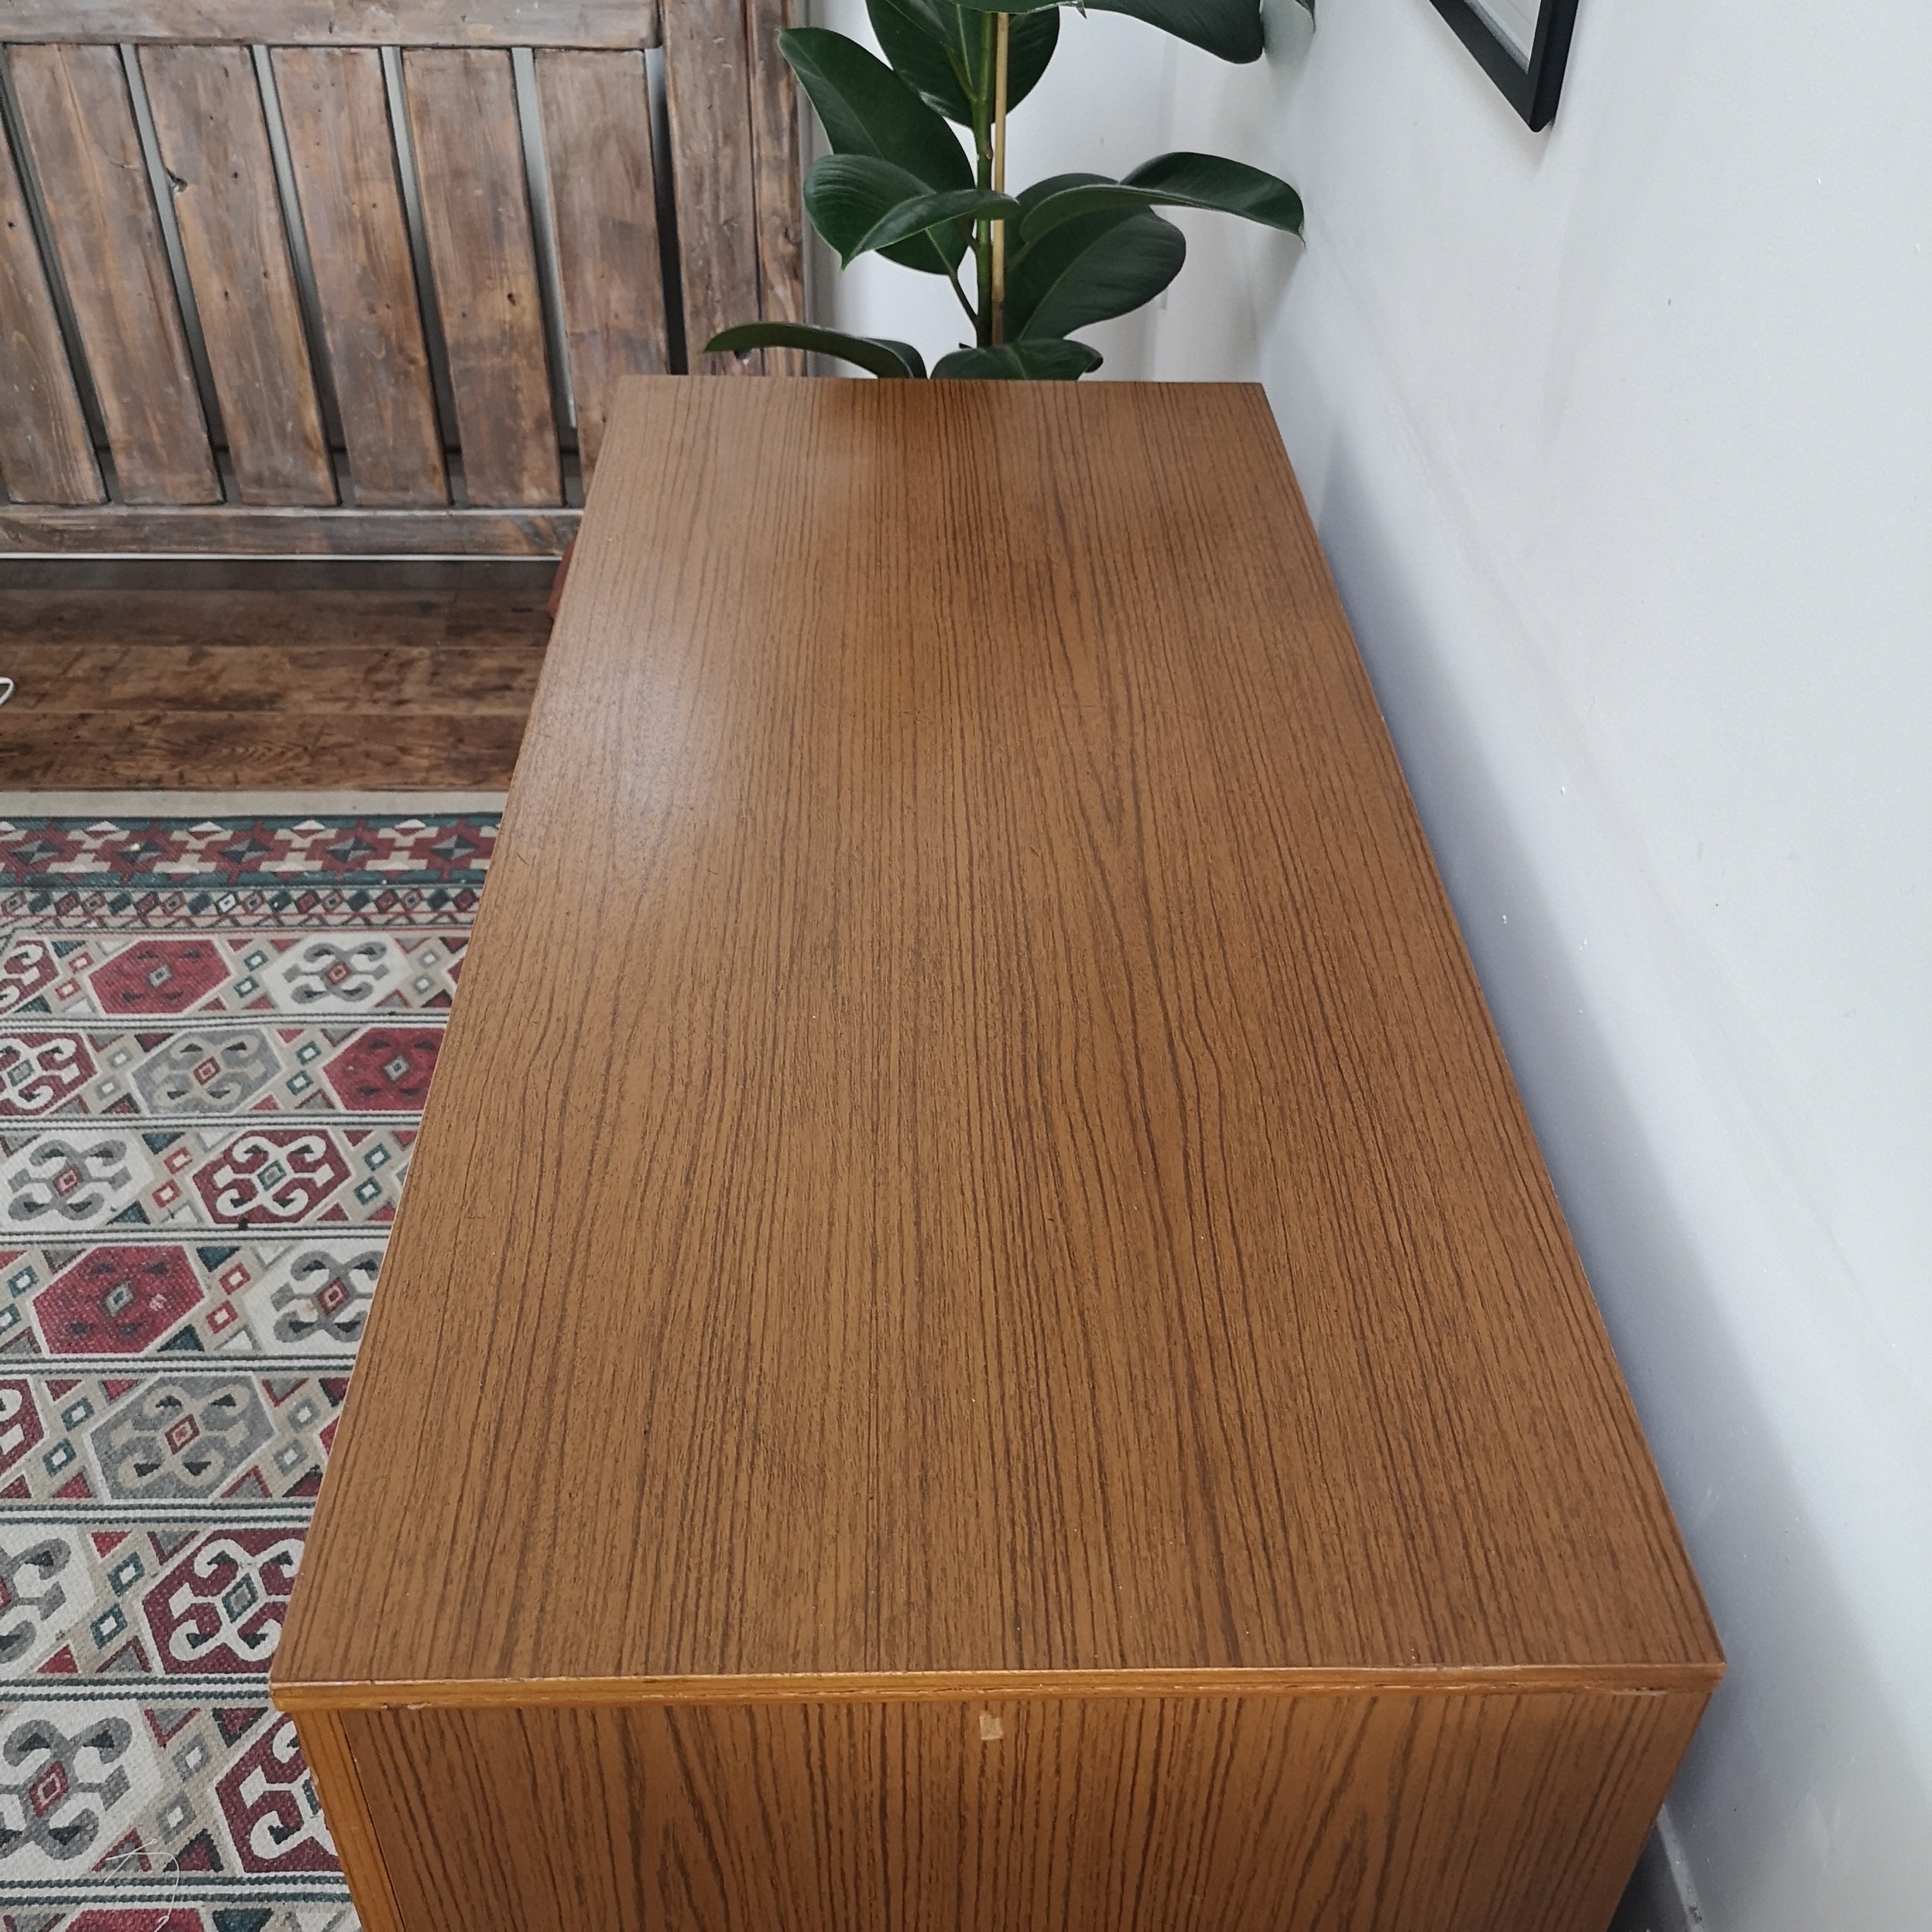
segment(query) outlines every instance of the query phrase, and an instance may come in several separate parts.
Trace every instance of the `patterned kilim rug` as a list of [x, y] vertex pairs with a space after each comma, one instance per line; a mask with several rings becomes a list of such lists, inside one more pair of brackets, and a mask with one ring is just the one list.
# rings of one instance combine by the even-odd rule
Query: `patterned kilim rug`
[[290, 1724], [268, 1706], [265, 1683], [496, 832], [494, 813], [437, 810], [419, 800], [411, 812], [278, 816], [0, 818], [0, 1924], [8, 1932], [355, 1932], [354, 1916]]

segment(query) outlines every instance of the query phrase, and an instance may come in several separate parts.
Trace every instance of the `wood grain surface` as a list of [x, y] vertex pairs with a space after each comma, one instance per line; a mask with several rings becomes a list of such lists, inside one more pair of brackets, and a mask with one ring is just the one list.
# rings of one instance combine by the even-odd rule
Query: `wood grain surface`
[[298, 790], [306, 787], [383, 789], [502, 789], [510, 782], [523, 734], [524, 718], [496, 712], [478, 715], [464, 709], [319, 717], [310, 712], [198, 707], [104, 708], [36, 714], [10, 702], [0, 719], [0, 765], [8, 786], [33, 790]]
[[586, 518], [377, 1300], [274, 1672], [282, 1702], [380, 1705], [432, 1682], [481, 1700], [704, 1681], [711, 1697], [809, 1694], [809, 1678], [979, 1693], [1011, 1672], [1060, 1692], [1282, 1688], [1526, 1683], [1708, 1690], [1722, 1666], [1718, 1645], [1260, 391], [1234, 387], [637, 380], [626, 387]]
[[7, 372], [0, 387], [0, 483], [15, 500], [40, 503], [85, 504], [101, 502], [106, 495], [52, 302], [49, 283], [10, 144], [0, 134], [0, 364]]
[[8, 586], [0, 592], [0, 673], [16, 680], [14, 696], [0, 711], [0, 771], [10, 785], [50, 789], [391, 788], [468, 789], [504, 786], [512, 770], [549, 628], [541, 575], [522, 566], [489, 566], [494, 580], [473, 588], [418, 594], [323, 587], [65, 590]]
[[112, 46], [11, 46], [6, 56], [28, 146], [46, 196], [50, 229], [106, 427], [120, 498], [131, 504], [218, 502], [220, 491], [118, 50]]
[[1703, 1700], [1681, 1693], [1609, 1699], [1557, 1696], [1267, 1698], [340, 1714], [406, 1932], [1601, 1932]]
[[703, 345], [715, 332], [760, 316], [760, 244], [750, 70], [752, 46], [744, 0], [677, 0], [664, 18], [664, 63], [686, 338], [691, 368], [727, 375], [762, 373], [764, 352], [742, 357], [702, 356]]
[[403, 57], [409, 122], [463, 457], [464, 485], [469, 502], [478, 506], [560, 504], [562, 501], [557, 436], [551, 395], [520, 127], [508, 52], [454, 49], [411, 49]]
[[[248, 650], [301, 647], [338, 651], [358, 647], [435, 650], [440, 656], [459, 648], [542, 647], [550, 628], [544, 609], [549, 572], [537, 564], [368, 566], [346, 569], [335, 564], [179, 563], [158, 561], [109, 566], [110, 581], [80, 582], [84, 567], [60, 562], [7, 562], [0, 602], [0, 646], [63, 645], [88, 650], [148, 645], [170, 650], [232, 645]], [[399, 570], [411, 581], [397, 585]]]
[[356, 1874], [354, 1897], [361, 1932], [405, 1932], [364, 1796], [362, 1777], [350, 1753], [341, 1713], [316, 1711], [296, 1721], [303, 1757], [318, 1788], [331, 1832], [344, 1867]]
[[7, 0], [4, 18], [6, 38], [38, 42], [254, 43], [276, 45], [555, 46], [610, 48], [642, 48], [658, 44], [658, 0]]
[[365, 510], [446, 504], [449, 490], [380, 55], [375, 49], [280, 48], [272, 59], [357, 506]]
[[554, 51], [539, 52], [535, 62], [554, 221], [560, 299], [585, 484], [591, 481], [618, 382], [627, 375], [664, 374], [669, 365], [646, 65], [643, 55]]
[[225, 506], [210, 508], [110, 506], [75, 508], [0, 503], [0, 550], [46, 554], [157, 553], [380, 558], [396, 556], [557, 557], [579, 526], [580, 512], [573, 509], [453, 508], [435, 509], [307, 509]]
[[172, 180], [174, 212], [241, 502], [262, 505], [326, 505], [338, 500], [334, 471], [314, 382], [256, 71], [248, 50], [238, 46], [149, 46], [140, 56], [160, 154]]
[[[255, 711], [320, 716], [452, 713], [525, 718], [534, 692], [542, 654], [527, 641], [458, 650], [432, 644], [394, 644], [359, 640], [298, 644], [264, 641], [250, 645], [27, 643], [3, 644], [4, 670], [17, 684], [10, 704], [21, 710], [74, 712], [99, 710], [104, 695], [123, 711], [206, 711], [214, 703], [226, 712]], [[282, 625], [271, 636], [286, 635], [291, 626]]]
[[[746, 35], [750, 66], [751, 124], [759, 284], [759, 316], [761, 319], [803, 322], [806, 319], [797, 86], [778, 46], [778, 35], [785, 27], [802, 23], [802, 11], [795, 0], [746, 0]], [[807, 358], [801, 350], [766, 350], [762, 354], [766, 374], [803, 375]]]

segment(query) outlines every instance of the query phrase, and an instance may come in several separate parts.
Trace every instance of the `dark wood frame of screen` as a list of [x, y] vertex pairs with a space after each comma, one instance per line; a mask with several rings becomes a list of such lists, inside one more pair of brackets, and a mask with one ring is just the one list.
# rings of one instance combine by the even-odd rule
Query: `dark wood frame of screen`
[[1527, 68], [1523, 67], [1512, 49], [1468, 0], [1432, 0], [1435, 6], [1532, 130], [1546, 128], [1555, 115], [1574, 22], [1578, 0], [1540, 0], [1534, 44]]

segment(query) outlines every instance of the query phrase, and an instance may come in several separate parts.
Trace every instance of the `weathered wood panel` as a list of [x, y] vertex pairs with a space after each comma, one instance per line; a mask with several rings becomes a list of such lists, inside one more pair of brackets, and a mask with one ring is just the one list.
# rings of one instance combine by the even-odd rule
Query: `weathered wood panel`
[[649, 121], [648, 82], [643, 55], [554, 51], [538, 54], [536, 64], [554, 214], [566, 350], [576, 406], [580, 452], [586, 487], [592, 473], [617, 379], [631, 374], [664, 373], [668, 368], [663, 280]]
[[329, 510], [236, 507], [133, 508], [116, 505], [70, 508], [0, 504], [0, 554], [68, 554], [106, 552], [367, 556], [436, 555], [545, 556], [560, 555], [577, 529], [580, 513], [572, 509]]
[[35, 42], [254, 43], [278, 45], [554, 46], [610, 49], [640, 48], [658, 44], [657, 0], [7, 0], [4, 17], [6, 39]]
[[272, 58], [357, 505], [366, 508], [426, 506], [448, 502], [448, 488], [379, 52], [371, 49], [279, 48]]
[[160, 152], [174, 184], [174, 211], [240, 497], [247, 504], [323, 506], [337, 501], [334, 472], [312, 370], [256, 70], [244, 47], [184, 45], [148, 47], [140, 57]]
[[[800, 164], [796, 86], [778, 45], [778, 35], [802, 10], [800, 0], [746, 0], [751, 65], [749, 94], [760, 318], [802, 321], [806, 316]], [[766, 374], [803, 375], [807, 362], [802, 351], [769, 350], [763, 352]]]
[[221, 495], [119, 54], [114, 46], [35, 45], [14, 46], [8, 56], [26, 140], [46, 195], [50, 224], [105, 423], [121, 496], [134, 504], [218, 502]]
[[701, 346], [717, 330], [758, 317], [760, 312], [756, 186], [750, 130], [746, 24], [742, 0], [674, 0], [664, 16], [664, 54], [686, 343], [692, 368], [719, 374], [757, 373], [764, 365], [760, 356], [704, 357]]
[[[53, 182], [52, 239], [112, 447], [98, 465], [42, 268], [15, 183], [0, 178], [0, 324], [19, 369], [0, 427], [0, 475], [14, 499], [0, 548], [234, 544], [250, 551], [278, 535], [328, 551], [352, 542], [388, 550], [375, 521], [280, 526], [244, 519], [42, 518], [24, 512], [101, 505], [108, 455], [116, 496], [135, 506], [219, 504], [223, 494], [116, 42], [139, 42], [162, 159], [177, 183], [174, 208], [242, 502], [268, 509], [328, 506], [336, 488], [319, 394], [325, 350], [347, 452], [341, 484], [356, 512], [436, 510], [451, 501], [445, 430], [460, 443], [466, 506], [560, 508], [564, 499], [548, 356], [568, 362], [586, 477], [596, 464], [616, 382], [668, 367], [670, 336], [642, 50], [662, 41], [658, 0], [10, 0], [0, 25], [20, 83], [27, 150]], [[775, 44], [790, 0], [680, 0], [669, 51], [687, 340], [694, 346], [731, 321], [803, 310], [794, 92]], [[378, 46], [405, 48], [404, 89], [455, 410], [440, 421]], [[548, 344], [508, 48], [535, 47], [556, 234], [560, 340]], [[269, 45], [321, 322], [319, 340], [307, 340], [250, 45]], [[722, 371], [792, 370], [802, 358], [777, 352], [708, 364]], [[394, 534], [404, 554], [430, 541], [419, 520]]]
[[105, 494], [14, 160], [4, 137], [0, 137], [0, 481], [16, 502], [67, 504], [98, 503]]
[[404, 56], [405, 92], [430, 261], [442, 324], [468, 500], [476, 505], [548, 505], [562, 502], [561, 480], [528, 198], [510, 55], [506, 52], [414, 48]]

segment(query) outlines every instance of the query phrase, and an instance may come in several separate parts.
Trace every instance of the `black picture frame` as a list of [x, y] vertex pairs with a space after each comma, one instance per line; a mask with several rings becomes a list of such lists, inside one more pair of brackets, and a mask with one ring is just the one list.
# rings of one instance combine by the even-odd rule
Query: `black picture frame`
[[1533, 131], [1546, 128], [1556, 113], [1579, 0], [1540, 0], [1533, 45], [1526, 67], [1514, 47], [1469, 0], [1432, 0], [1432, 4]]

